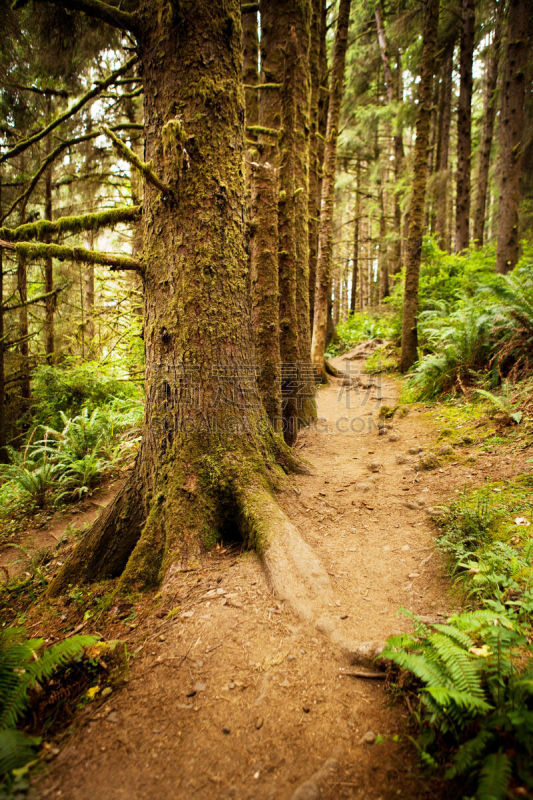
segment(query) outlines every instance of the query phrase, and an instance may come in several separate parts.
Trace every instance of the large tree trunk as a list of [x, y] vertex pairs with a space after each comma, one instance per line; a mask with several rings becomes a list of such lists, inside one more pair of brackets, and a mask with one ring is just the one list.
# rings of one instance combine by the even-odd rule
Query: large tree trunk
[[457, 159], [456, 194], [455, 251], [460, 252], [469, 246], [470, 190], [471, 158], [471, 104], [473, 79], [472, 75], [474, 40], [475, 14], [475, 0], [462, 0], [462, 21], [460, 51], [460, 87], [457, 128]]
[[516, 265], [519, 255], [519, 220], [521, 163], [524, 143], [525, 98], [531, 28], [530, 23], [530, 3], [526, 0], [510, 0], [508, 10], [507, 38], [504, 82], [503, 86], [499, 127], [500, 150], [499, 167], [500, 177], [497, 240], [497, 272], [504, 273], [510, 271]]
[[422, 56], [419, 88], [413, 173], [413, 180], [410, 203], [406, 249], [406, 269], [402, 325], [402, 346], [400, 364], [402, 372], [407, 371], [416, 360], [418, 346], [417, 325], [418, 291], [428, 165], [427, 152], [429, 140], [432, 94], [433, 71], [437, 40], [439, 8], [439, 0], [425, 0]]
[[290, 453], [269, 425], [262, 406], [253, 370], [254, 356], [245, 243], [244, 132], [240, 6], [238, 0], [213, 4], [212, 0], [183, 0], [178, 5], [144, 0], [139, 11], [141, 35], [139, 49], [144, 87], [146, 158], [173, 192], [164, 196], [151, 183], [144, 186], [143, 221], [146, 378], [146, 406], [142, 441], [133, 474], [113, 503], [83, 539], [50, 587], [52, 595], [74, 581], [121, 575], [122, 589], [172, 582], [172, 575], [194, 562], [205, 543], [210, 543], [232, 528], [258, 548], [266, 548], [274, 515], [279, 528], [280, 516], [268, 488], [278, 472], [277, 462], [291, 463]]
[[473, 226], [473, 238], [477, 247], [481, 247], [484, 242], [484, 236], [489, 170], [496, 110], [498, 70], [502, 25], [502, 18], [498, 13], [499, 9], [496, 9], [496, 22], [494, 34], [486, 62], [485, 93], [483, 119], [477, 176], [477, 182], [476, 201]]
[[324, 174], [322, 188], [319, 233], [319, 247], [316, 280], [313, 328], [311, 353], [313, 365], [317, 378], [322, 381], [326, 381], [324, 356], [327, 336], [328, 301], [331, 278], [331, 267], [333, 240], [332, 233], [335, 187], [338, 130], [343, 90], [350, 8], [350, 0], [340, 0], [330, 88], [327, 129], [324, 159]]

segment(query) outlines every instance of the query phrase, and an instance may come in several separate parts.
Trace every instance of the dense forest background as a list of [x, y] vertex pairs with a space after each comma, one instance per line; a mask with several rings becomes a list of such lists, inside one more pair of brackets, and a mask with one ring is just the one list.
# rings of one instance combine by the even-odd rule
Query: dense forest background
[[[76, 585], [111, 579], [119, 592], [134, 592], [176, 580], [174, 564], [188, 562], [235, 533], [261, 553], [275, 586], [286, 580], [272, 542], [279, 531], [295, 537], [275, 498], [283, 473], [307, 473], [295, 447], [300, 431], [317, 423], [316, 387], [342, 376], [330, 360], [371, 339], [367, 373], [404, 375], [402, 403], [462, 401], [469, 410], [478, 402], [507, 435], [530, 441], [533, 358], [533, 12], [529, 0], [331, 0], [262, 0], [258, 3], [126, 0], [116, 5], [96, 0], [0, 1], [0, 542], [19, 542], [29, 524], [46, 524], [54, 512], [81, 501], [109, 476], [126, 478], [111, 505], [40, 587], [49, 600]], [[455, 573], [494, 576], [476, 590], [473, 617], [459, 617], [438, 636], [427, 629], [388, 644], [388, 659], [428, 688], [425, 716], [442, 751], [457, 753], [450, 778], [468, 771], [500, 789], [478, 797], [505, 797], [508, 786], [529, 786], [524, 755], [531, 743], [531, 710], [518, 720], [508, 708], [529, 709], [531, 681], [527, 669], [515, 670], [512, 654], [530, 655], [531, 570], [529, 541], [506, 532], [505, 545], [493, 553], [486, 510], [476, 495], [441, 522]], [[489, 607], [500, 621], [498, 644], [483, 612]], [[472, 656], [484, 657], [498, 650], [498, 661], [471, 669]], [[384, 436], [397, 407], [381, 414], [379, 434]], [[514, 504], [531, 477], [507, 489]], [[504, 729], [510, 746], [497, 750], [499, 732]]]

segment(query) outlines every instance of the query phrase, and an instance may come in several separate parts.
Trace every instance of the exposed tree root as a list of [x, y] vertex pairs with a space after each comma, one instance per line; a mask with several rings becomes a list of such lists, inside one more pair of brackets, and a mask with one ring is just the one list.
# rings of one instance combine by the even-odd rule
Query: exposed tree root
[[325, 372], [330, 375], [334, 377], [343, 377], [343, 372], [339, 370], [326, 358], [324, 363], [325, 367]]

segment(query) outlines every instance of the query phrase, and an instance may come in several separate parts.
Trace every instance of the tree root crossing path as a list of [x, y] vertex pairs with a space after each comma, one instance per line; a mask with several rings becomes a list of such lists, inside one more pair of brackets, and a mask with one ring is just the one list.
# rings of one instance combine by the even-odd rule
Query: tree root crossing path
[[82, 713], [76, 732], [63, 740], [38, 789], [43, 798], [142, 800], [161, 798], [197, 798], [275, 800], [423, 798], [433, 796], [420, 775], [404, 709], [393, 703], [371, 658], [389, 634], [410, 628], [410, 621], [397, 613], [401, 607], [431, 619], [447, 615], [451, 609], [440, 557], [435, 548], [431, 510], [465, 479], [462, 463], [424, 472], [419, 463], [437, 439], [437, 423], [422, 410], [386, 419], [380, 409], [397, 405], [398, 384], [390, 378], [362, 374], [356, 351], [349, 360], [337, 359], [334, 366], [349, 372], [318, 391], [319, 423], [301, 433], [295, 451], [311, 465], [312, 474], [291, 477], [281, 495], [280, 536], [261, 561], [253, 554], [230, 544], [208, 554], [199, 568], [186, 573], [160, 607], [140, 621], [127, 646], [134, 655], [126, 684]]

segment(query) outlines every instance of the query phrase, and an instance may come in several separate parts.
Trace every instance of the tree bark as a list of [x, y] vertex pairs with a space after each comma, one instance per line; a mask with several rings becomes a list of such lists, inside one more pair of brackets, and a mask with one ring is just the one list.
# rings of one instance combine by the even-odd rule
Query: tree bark
[[[4, 319], [4, 300], [3, 283], [4, 279], [3, 264], [3, 251], [0, 247], [0, 463], [4, 463], [7, 461], [6, 440], [5, 392], [5, 372]], [[0, 217], [2, 212], [2, 182], [0, 176]]]
[[324, 159], [324, 175], [322, 187], [319, 233], [319, 245], [315, 292], [313, 331], [311, 353], [313, 365], [317, 379], [326, 382], [324, 355], [326, 347], [327, 325], [327, 308], [331, 275], [331, 266], [333, 239], [332, 230], [334, 203], [338, 129], [343, 90], [350, 8], [350, 0], [340, 0], [334, 51], [329, 99], [328, 118]]
[[259, 90], [250, 87], [256, 87], [258, 83], [259, 44], [258, 35], [258, 22], [256, 13], [245, 13], [242, 17], [242, 38], [243, 60], [243, 80], [245, 87], [245, 99], [246, 121], [246, 125], [257, 125], [259, 118], [258, 114], [259, 98]]
[[496, 9], [496, 21], [494, 35], [486, 60], [484, 107], [477, 177], [476, 201], [473, 225], [473, 236], [476, 247], [481, 247], [484, 242], [484, 236], [490, 160], [497, 103], [497, 91], [498, 71], [502, 26], [502, 18], [499, 13], [500, 9]]
[[290, 444], [294, 443], [299, 426], [307, 423], [315, 416], [313, 375], [310, 362], [309, 307], [309, 250], [308, 231], [309, 141], [308, 136], [310, 95], [309, 72], [309, 45], [311, 14], [310, 0], [269, 0], [261, 5], [261, 56], [263, 84], [273, 83], [282, 85], [281, 94], [266, 90], [260, 99], [260, 119], [262, 125], [279, 129], [279, 279], [280, 301], [280, 345], [282, 364], [282, 396], [285, 441]]
[[185, 0], [172, 6], [164, 0], [143, 0], [139, 8], [140, 28], [139, 54], [143, 80], [147, 159], [173, 190], [171, 197], [163, 197], [152, 184], [145, 183], [143, 210], [146, 400], [142, 442], [133, 473], [114, 502], [83, 539], [49, 588], [52, 595], [74, 581], [121, 575], [120, 588], [129, 590], [162, 582], [168, 587], [181, 569], [194, 564], [205, 543], [212, 543], [232, 526], [258, 550], [265, 548], [272, 531], [267, 517], [257, 520], [251, 498], [267, 493], [281, 461], [287, 468], [295, 462], [280, 438], [275, 436], [263, 410], [252, 368], [254, 357], [245, 238], [244, 141], [244, 95], [242, 85], [240, 1]]
[[279, 336], [279, 287], [278, 262], [278, 185], [276, 168], [267, 163], [251, 163], [251, 185], [252, 189], [251, 218], [252, 233], [250, 245], [251, 282], [253, 323], [258, 374], [258, 385], [263, 404], [272, 425], [276, 431], [282, 431], [283, 427], [281, 400], [281, 362]]
[[[45, 302], [45, 322], [44, 326], [45, 342], [45, 350], [46, 360], [48, 364], [52, 365], [54, 361], [54, 317], [56, 301], [56, 297], [53, 293], [54, 284], [53, 275], [53, 259], [49, 255], [45, 260], [45, 275], [44, 290], [47, 295]], [[51, 221], [53, 217], [52, 192], [52, 167], [50, 166], [46, 172], [45, 183], [45, 218]]]
[[457, 158], [456, 191], [455, 251], [459, 252], [467, 248], [469, 244], [469, 239], [471, 160], [471, 107], [473, 78], [472, 74], [473, 62], [475, 16], [475, 0], [462, 0], [462, 22], [460, 48], [460, 86], [457, 128]]
[[316, 275], [316, 265], [318, 253], [318, 227], [320, 208], [320, 198], [319, 194], [321, 165], [319, 161], [319, 103], [321, 88], [320, 51], [321, 47], [322, 19], [322, 6], [325, 0], [312, 0], [311, 36], [310, 45], [310, 69], [311, 91], [310, 107], [309, 170], [309, 203], [308, 214], [309, 236], [309, 314], [311, 327], [313, 322], [314, 290]]
[[361, 206], [360, 202], [361, 182], [361, 163], [358, 158], [356, 165], [355, 186], [355, 198], [354, 217], [353, 240], [352, 263], [352, 275], [350, 305], [350, 311], [353, 315], [356, 310], [358, 289], [359, 255], [359, 242], [360, 212]]
[[504, 84], [502, 88], [499, 133], [500, 146], [499, 169], [500, 174], [497, 237], [497, 272], [505, 273], [513, 269], [519, 258], [519, 211], [521, 194], [520, 189], [521, 168], [524, 142], [525, 101], [528, 70], [528, 57], [531, 39], [530, 4], [527, 0], [509, 0]]
[[450, 246], [450, 226], [448, 218], [448, 204], [450, 179], [449, 164], [449, 155], [451, 116], [453, 64], [453, 60], [455, 40], [448, 42], [446, 56], [442, 62], [441, 75], [441, 88], [439, 100], [439, 116], [437, 150], [437, 173], [435, 183], [436, 211], [435, 220], [435, 230], [439, 244], [442, 249], [449, 250]]
[[418, 291], [428, 165], [427, 153], [428, 147], [431, 111], [433, 71], [437, 40], [439, 9], [439, 0], [425, 0], [422, 53], [416, 125], [416, 135], [413, 170], [413, 180], [410, 203], [406, 249], [406, 269], [402, 325], [402, 346], [400, 364], [402, 372], [407, 371], [417, 359], [418, 340], [417, 327]]

